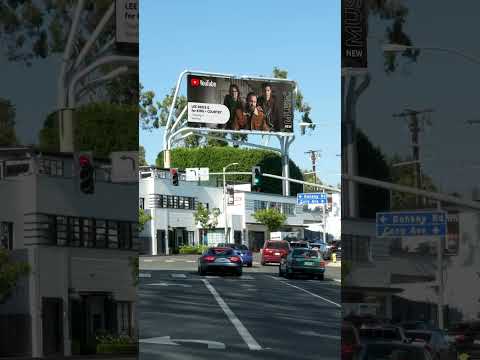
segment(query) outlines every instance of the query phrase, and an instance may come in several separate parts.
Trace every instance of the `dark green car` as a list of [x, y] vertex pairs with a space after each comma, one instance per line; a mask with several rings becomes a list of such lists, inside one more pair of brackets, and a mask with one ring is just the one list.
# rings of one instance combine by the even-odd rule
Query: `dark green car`
[[325, 263], [319, 251], [302, 248], [297, 248], [291, 250], [287, 256], [281, 259], [279, 270], [279, 276], [290, 278], [296, 275], [302, 274], [310, 276], [311, 278], [316, 277], [321, 280], [324, 280], [325, 267]]

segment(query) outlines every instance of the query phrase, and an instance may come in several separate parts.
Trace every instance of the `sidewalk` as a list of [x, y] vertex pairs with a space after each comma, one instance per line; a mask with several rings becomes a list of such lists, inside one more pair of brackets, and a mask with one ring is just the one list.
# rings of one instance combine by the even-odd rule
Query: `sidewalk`
[[327, 262], [326, 265], [326, 267], [341, 267], [341, 261], [333, 262], [329, 261], [331, 262]]

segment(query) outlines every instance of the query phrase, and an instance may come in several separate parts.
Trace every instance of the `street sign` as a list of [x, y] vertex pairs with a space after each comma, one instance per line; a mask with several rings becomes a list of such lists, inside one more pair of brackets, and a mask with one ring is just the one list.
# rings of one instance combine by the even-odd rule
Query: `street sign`
[[185, 169], [186, 175], [186, 181], [198, 181], [199, 179], [199, 173], [198, 168], [187, 168]]
[[377, 237], [390, 237], [413, 236], [446, 236], [447, 220], [447, 216], [445, 212], [441, 211], [415, 211], [413, 212], [381, 212], [376, 214], [376, 223]]
[[328, 200], [327, 199], [327, 193], [298, 193], [297, 196], [297, 205], [312, 204], [326, 204]]
[[209, 181], [209, 168], [207, 167], [203, 168], [199, 168], [199, 173], [200, 181]]

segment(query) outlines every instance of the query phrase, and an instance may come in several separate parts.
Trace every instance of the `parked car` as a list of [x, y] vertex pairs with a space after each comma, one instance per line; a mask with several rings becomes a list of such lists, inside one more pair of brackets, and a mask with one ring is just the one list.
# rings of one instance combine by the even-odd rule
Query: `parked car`
[[284, 240], [269, 240], [265, 242], [264, 246], [261, 250], [261, 265], [265, 265], [268, 263], [273, 263], [280, 264], [282, 257], [287, 256], [290, 250], [290, 246], [288, 242]]
[[323, 257], [324, 256], [327, 250], [327, 244], [322, 242], [311, 242], [309, 245], [312, 250], [319, 250]]
[[430, 351], [434, 360], [457, 360], [457, 354], [453, 346], [449, 344], [444, 333], [440, 330], [412, 330], [410, 331], [406, 331], [405, 335], [414, 342], [423, 342], [426, 344], [426, 348]]
[[198, 272], [201, 276], [211, 272], [222, 273], [233, 273], [238, 276], [242, 276], [242, 268], [243, 264], [240, 256], [236, 254], [232, 248], [228, 247], [214, 247], [208, 249], [198, 260]]
[[448, 329], [447, 333], [447, 337], [451, 343], [455, 345], [457, 350], [459, 353], [464, 351], [468, 352], [472, 351], [479, 352], [480, 350], [480, 321], [468, 321], [462, 322], [455, 324]]
[[325, 267], [325, 263], [319, 251], [302, 248], [294, 248], [286, 257], [282, 258], [279, 268], [279, 276], [289, 278], [295, 275], [303, 274], [312, 277], [316, 277], [322, 280], [324, 279]]
[[407, 331], [414, 330], [433, 330], [438, 329], [428, 323], [424, 321], [406, 321], [408, 322], [403, 322], [399, 324], [403, 329]]
[[244, 265], [248, 267], [252, 267], [253, 265], [253, 255], [252, 253], [246, 245], [231, 243], [220, 243], [216, 245], [218, 246], [216, 247], [228, 247], [233, 249], [236, 254], [240, 256]]
[[310, 246], [309, 242], [305, 241], [291, 241], [290, 244], [290, 248], [294, 249], [295, 248], [300, 248], [309, 249], [310, 247]]
[[356, 355], [358, 355], [362, 348], [358, 331], [355, 326], [351, 323], [347, 322], [342, 322], [341, 335], [341, 360], [354, 360]]
[[375, 325], [371, 326], [367, 325], [362, 325], [359, 330], [359, 334], [362, 342], [390, 341], [402, 343], [409, 343], [410, 339], [407, 337], [403, 328], [398, 326], [390, 325]]
[[432, 360], [432, 357], [428, 351], [422, 345], [414, 344], [408, 344], [385, 341], [383, 342], [375, 342], [364, 344], [358, 356], [354, 357], [355, 360], [399, 360]]

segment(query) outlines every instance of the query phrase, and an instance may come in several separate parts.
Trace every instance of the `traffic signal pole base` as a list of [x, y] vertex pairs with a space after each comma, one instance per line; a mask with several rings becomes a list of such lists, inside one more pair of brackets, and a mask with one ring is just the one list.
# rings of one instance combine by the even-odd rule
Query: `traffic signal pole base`
[[163, 167], [167, 169], [170, 169], [171, 165], [170, 155], [170, 151], [171, 150], [168, 149], [164, 150], [164, 165]]

